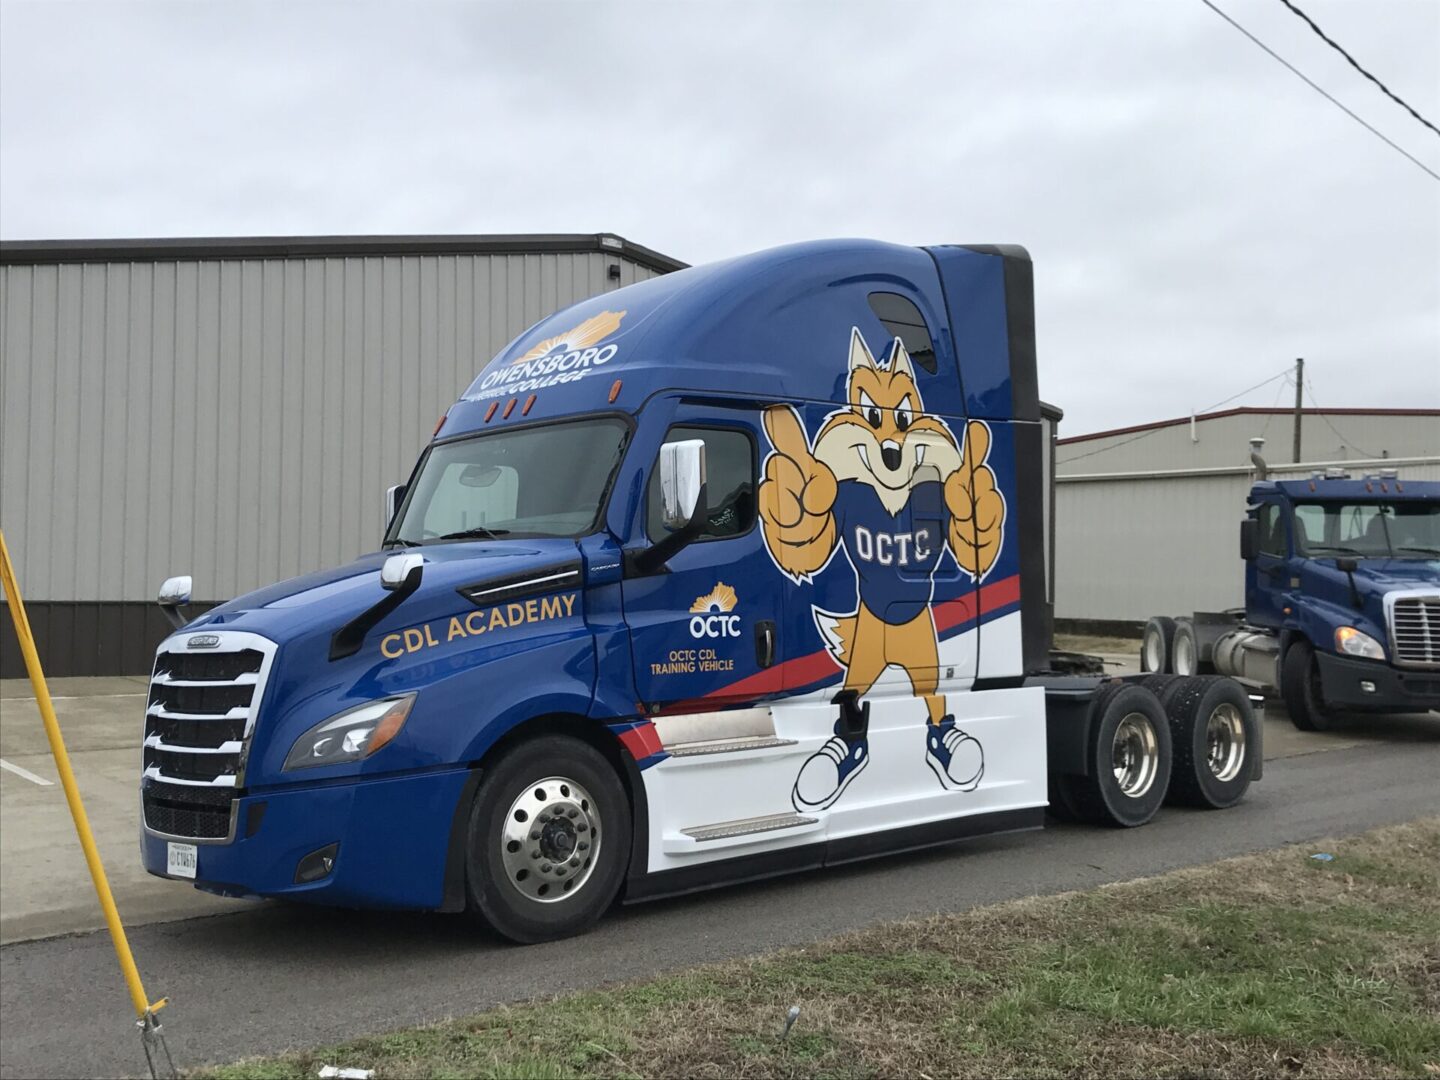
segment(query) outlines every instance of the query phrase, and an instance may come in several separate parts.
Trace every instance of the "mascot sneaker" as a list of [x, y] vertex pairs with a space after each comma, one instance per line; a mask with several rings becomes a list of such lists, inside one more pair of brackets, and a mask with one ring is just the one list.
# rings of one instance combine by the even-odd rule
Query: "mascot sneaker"
[[792, 803], [797, 811], [822, 810], [832, 805], [869, 762], [868, 740], [862, 736], [850, 742], [836, 734], [828, 739], [825, 744], [802, 765], [792, 791]]
[[947, 714], [938, 725], [927, 724], [927, 738], [926, 761], [946, 790], [973, 791], [980, 783], [984, 770], [983, 750], [979, 741], [956, 727], [953, 716]]

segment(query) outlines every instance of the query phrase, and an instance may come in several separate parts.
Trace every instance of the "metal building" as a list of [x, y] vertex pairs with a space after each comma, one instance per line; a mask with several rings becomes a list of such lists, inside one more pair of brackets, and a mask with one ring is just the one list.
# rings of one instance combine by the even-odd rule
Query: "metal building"
[[[577, 235], [0, 242], [0, 517], [47, 670], [54, 675], [143, 673], [166, 626], [152, 601], [159, 582], [171, 573], [193, 573], [197, 600], [218, 602], [270, 582], [347, 560], [379, 544], [384, 488], [405, 480], [438, 419], [490, 357], [538, 319], [572, 302], [685, 266], [612, 234]], [[0, 619], [0, 675], [23, 675], [9, 614]]]
[[1396, 467], [1402, 478], [1440, 480], [1440, 409], [1374, 410], [1350, 409], [1304, 410], [1301, 417], [1301, 463], [1293, 462], [1293, 410], [1243, 408], [1057, 440], [1055, 518], [1055, 615], [1060, 628], [1123, 632], [1137, 628], [1148, 616], [1243, 606], [1243, 568], [1238, 553], [1239, 526], [1253, 479], [1249, 442], [1253, 436], [1267, 439], [1263, 453], [1276, 479], [1306, 477], [1315, 471], [1340, 466], [1356, 476]]

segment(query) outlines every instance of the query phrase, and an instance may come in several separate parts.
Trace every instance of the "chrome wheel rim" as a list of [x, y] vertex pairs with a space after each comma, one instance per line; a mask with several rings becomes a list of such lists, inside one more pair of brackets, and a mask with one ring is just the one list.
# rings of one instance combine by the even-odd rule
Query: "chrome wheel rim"
[[1158, 740], [1153, 725], [1145, 715], [1135, 712], [1126, 715], [1117, 726], [1112, 745], [1112, 767], [1117, 784], [1124, 795], [1130, 798], [1142, 798], [1154, 784], [1159, 768]]
[[573, 896], [583, 888], [592, 875], [602, 842], [600, 817], [594, 799], [584, 787], [567, 777], [551, 777], [529, 784], [513, 802], [507, 814], [499, 842], [501, 861], [511, 886], [528, 899], [540, 903], [555, 903]]
[[1159, 634], [1152, 631], [1146, 633], [1144, 640], [1144, 647], [1145, 669], [1150, 672], [1160, 672], [1163, 668], [1163, 659], [1161, 655], [1162, 643]]
[[1239, 711], [1234, 705], [1222, 704], [1212, 711], [1207, 721], [1206, 735], [1207, 743], [1207, 758], [1210, 771], [1216, 779], [1223, 782], [1232, 780], [1240, 774], [1246, 755], [1246, 742], [1243, 719]]

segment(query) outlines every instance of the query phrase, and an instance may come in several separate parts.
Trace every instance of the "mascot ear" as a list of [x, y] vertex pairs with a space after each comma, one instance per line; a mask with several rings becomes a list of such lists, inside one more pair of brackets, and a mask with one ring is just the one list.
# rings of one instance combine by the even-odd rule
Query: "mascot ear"
[[852, 336], [849, 360], [849, 368], [852, 373], [862, 367], [876, 370], [876, 363], [864, 341], [858, 328], [852, 328]]
[[893, 343], [889, 363], [889, 370], [892, 374], [903, 373], [914, 382], [914, 372], [911, 360], [900, 338], [896, 337]]

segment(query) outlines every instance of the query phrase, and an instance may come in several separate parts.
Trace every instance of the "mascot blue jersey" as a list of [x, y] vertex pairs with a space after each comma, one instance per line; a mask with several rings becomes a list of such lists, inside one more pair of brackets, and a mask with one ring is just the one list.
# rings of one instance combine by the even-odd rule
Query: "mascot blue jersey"
[[949, 517], [939, 482], [919, 483], [897, 515], [889, 514], [871, 485], [849, 479], [838, 482], [834, 513], [844, 547], [856, 571], [859, 602], [885, 622], [894, 625], [910, 622], [929, 606], [933, 591], [932, 579], [945, 547]]

